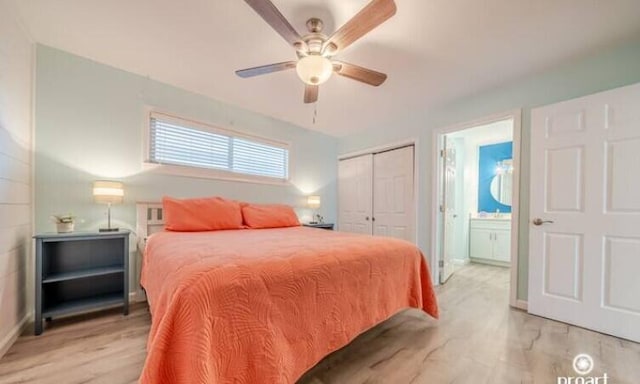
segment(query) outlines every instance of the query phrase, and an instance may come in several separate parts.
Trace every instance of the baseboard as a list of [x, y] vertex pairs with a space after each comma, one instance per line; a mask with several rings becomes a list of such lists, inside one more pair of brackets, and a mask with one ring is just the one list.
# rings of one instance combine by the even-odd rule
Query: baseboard
[[514, 303], [513, 307], [526, 311], [528, 310], [528, 302], [524, 300], [516, 300], [515, 305]]
[[456, 265], [465, 265], [470, 264], [470, 259], [452, 259], [452, 263]]
[[31, 318], [31, 313], [27, 312], [24, 316], [4, 338], [0, 342], [0, 357], [1, 359], [4, 355], [10, 348], [17, 339], [22, 333], [29, 322], [27, 321]]
[[471, 262], [473, 263], [482, 264], [501, 267], [510, 268], [511, 266], [510, 262], [505, 262], [486, 259], [476, 258], [470, 258]]
[[145, 292], [141, 289], [138, 289], [137, 291], [129, 293], [129, 301], [132, 302], [143, 302], [147, 301]]

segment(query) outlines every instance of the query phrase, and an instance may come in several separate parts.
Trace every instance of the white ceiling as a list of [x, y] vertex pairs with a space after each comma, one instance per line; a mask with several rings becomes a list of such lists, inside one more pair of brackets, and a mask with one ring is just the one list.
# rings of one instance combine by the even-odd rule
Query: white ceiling
[[[510, 80], [550, 67], [640, 33], [640, 0], [396, 0], [398, 11], [394, 17], [340, 54], [337, 58], [387, 73], [390, 78], [378, 89], [336, 75], [320, 87], [317, 123], [313, 125], [314, 106], [302, 104], [303, 86], [293, 70], [250, 79], [241, 79], [233, 73], [237, 69], [294, 59], [293, 49], [242, 0], [13, 0], [25, 24], [37, 41], [82, 56], [305, 127], [338, 136], [356, 132], [382, 121], [389, 121], [414, 109], [426, 110], [454, 99], [499, 86]], [[344, 23], [369, 1], [363, 0], [272, 0], [302, 35], [305, 31], [304, 23], [310, 16], [320, 16], [325, 22], [327, 35]]]

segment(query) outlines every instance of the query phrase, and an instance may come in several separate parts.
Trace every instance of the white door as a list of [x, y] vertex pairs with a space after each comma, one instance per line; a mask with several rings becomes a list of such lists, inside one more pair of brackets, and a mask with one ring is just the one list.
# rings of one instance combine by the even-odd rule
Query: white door
[[529, 289], [528, 309], [531, 313], [640, 342], [640, 189], [640, 84], [630, 86], [532, 110], [530, 215], [532, 219], [530, 230]]
[[456, 160], [456, 151], [455, 147], [450, 145], [448, 138], [444, 136], [444, 148], [442, 153], [443, 167], [442, 197], [443, 229], [441, 254], [440, 283], [442, 284], [446, 282], [454, 272], [454, 265], [453, 261], [457, 249], [456, 242], [461, 240], [456, 230], [456, 223], [458, 215], [456, 209], [456, 169], [457, 165]]
[[414, 190], [414, 146], [405, 147], [375, 154], [373, 160], [373, 171], [374, 175], [373, 192], [374, 201], [373, 208], [373, 216], [374, 220], [373, 227], [373, 235], [388, 236], [415, 242], [415, 213]]
[[368, 234], [372, 234], [372, 179], [373, 159], [371, 154], [339, 161], [338, 174], [339, 213], [338, 230], [346, 232], [350, 232]]

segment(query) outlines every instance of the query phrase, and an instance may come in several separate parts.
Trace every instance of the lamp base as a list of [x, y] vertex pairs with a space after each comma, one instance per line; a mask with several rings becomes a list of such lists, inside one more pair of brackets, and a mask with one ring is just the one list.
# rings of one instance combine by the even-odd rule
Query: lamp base
[[119, 228], [99, 228], [99, 232], [118, 232], [119, 230]]

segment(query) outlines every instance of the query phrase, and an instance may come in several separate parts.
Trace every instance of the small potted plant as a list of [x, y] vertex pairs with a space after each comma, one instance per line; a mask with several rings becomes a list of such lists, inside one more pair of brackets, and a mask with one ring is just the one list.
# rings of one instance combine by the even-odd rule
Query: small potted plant
[[53, 215], [49, 218], [56, 224], [56, 228], [58, 233], [69, 233], [74, 231], [74, 225], [76, 217], [70, 214], [64, 215]]

